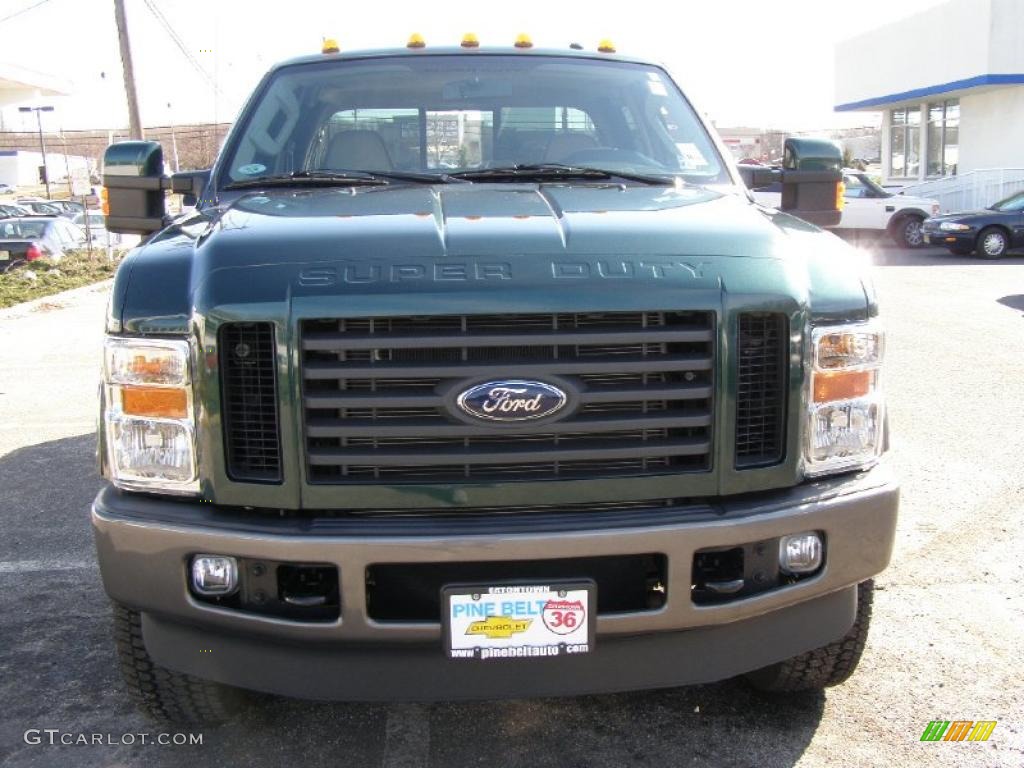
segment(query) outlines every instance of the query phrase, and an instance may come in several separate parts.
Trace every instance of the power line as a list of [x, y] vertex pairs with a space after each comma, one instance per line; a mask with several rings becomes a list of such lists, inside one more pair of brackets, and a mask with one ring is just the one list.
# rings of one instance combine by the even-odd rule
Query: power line
[[39, 0], [39, 1], [4, 17], [0, 18], [0, 24], [16, 17], [43, 5], [51, 0]]
[[202, 78], [206, 80], [219, 94], [224, 95], [215, 80], [205, 69], [190, 51], [184, 41], [176, 31], [153, 0], [143, 0], [146, 6], [161, 25], [186, 59]]

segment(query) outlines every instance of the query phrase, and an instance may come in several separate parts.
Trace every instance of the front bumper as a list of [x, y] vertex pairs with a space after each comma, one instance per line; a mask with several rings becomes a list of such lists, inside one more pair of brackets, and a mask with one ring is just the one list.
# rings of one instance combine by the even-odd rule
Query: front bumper
[[[899, 494], [884, 465], [870, 471], [754, 496], [716, 500], [709, 515], [674, 514], [669, 508], [595, 527], [579, 512], [531, 530], [530, 524], [500, 520], [431, 526], [430, 521], [402, 518], [391, 521], [283, 519], [103, 489], [94, 503], [92, 517], [104, 586], [112, 599], [142, 612], [146, 648], [159, 665], [233, 685], [295, 696], [347, 699], [416, 699], [569, 694], [686, 684], [730, 677], [841, 638], [853, 623], [857, 584], [883, 570], [890, 560]], [[598, 615], [596, 649], [585, 657], [562, 660], [448, 661], [441, 647], [441, 622], [377, 622], [367, 614], [366, 567], [378, 563], [458, 562], [553, 559], [660, 552], [668, 559], [667, 602], [659, 610]], [[341, 617], [336, 621], [315, 624], [243, 613], [198, 602], [188, 592], [185, 577], [188, 558], [199, 552], [338, 565], [341, 585]], [[826, 562], [820, 573], [794, 584], [720, 605], [696, 605], [691, 598], [691, 565], [696, 550], [767, 539], [808, 530], [823, 531], [827, 543]]]
[[961, 249], [974, 248], [977, 232], [972, 230], [961, 232], [951, 232], [923, 226], [922, 231], [926, 244], [934, 246]]

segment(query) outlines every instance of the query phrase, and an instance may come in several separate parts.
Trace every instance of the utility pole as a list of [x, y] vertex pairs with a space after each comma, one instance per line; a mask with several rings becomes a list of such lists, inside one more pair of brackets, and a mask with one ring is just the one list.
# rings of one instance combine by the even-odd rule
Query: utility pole
[[47, 199], [51, 199], [49, 176], [49, 171], [47, 165], [46, 150], [41, 120], [41, 112], [53, 112], [54, 106], [37, 106], [35, 107], [19, 107], [19, 111], [24, 113], [31, 112], [35, 112], [37, 118], [38, 134], [39, 138], [42, 162], [42, 173], [46, 189], [46, 193]]
[[176, 173], [180, 171], [179, 162], [178, 147], [176, 139], [174, 116], [172, 105], [169, 101], [167, 104], [170, 120], [170, 124], [172, 143], [174, 166], [174, 172]]
[[125, 10], [124, 0], [114, 0], [115, 12], [115, 18], [118, 30], [119, 43], [127, 101], [129, 121], [129, 134], [132, 139], [144, 139], [141, 124], [134, 75]]

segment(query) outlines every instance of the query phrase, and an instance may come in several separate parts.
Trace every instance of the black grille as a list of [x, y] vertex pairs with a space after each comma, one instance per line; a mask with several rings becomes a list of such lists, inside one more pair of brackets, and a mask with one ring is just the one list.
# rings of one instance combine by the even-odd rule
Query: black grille
[[744, 313], [739, 316], [737, 410], [735, 439], [736, 451], [736, 467], [745, 468], [776, 464], [784, 458], [785, 428], [787, 324], [785, 315], [770, 313]]
[[[308, 320], [301, 323], [306, 452], [309, 481], [319, 483], [467, 482], [646, 475], [710, 469], [714, 342], [714, 315], [709, 312], [628, 312], [615, 313], [468, 315]], [[535, 425], [471, 425], [452, 418], [441, 396], [445, 389], [493, 379], [523, 378], [544, 380], [547, 375], [570, 381], [581, 394], [579, 410], [563, 419]]]
[[275, 350], [273, 326], [269, 323], [229, 323], [220, 328], [219, 341], [223, 404], [222, 408], [228, 475], [234, 480], [273, 482], [281, 480], [281, 464], [275, 371]]

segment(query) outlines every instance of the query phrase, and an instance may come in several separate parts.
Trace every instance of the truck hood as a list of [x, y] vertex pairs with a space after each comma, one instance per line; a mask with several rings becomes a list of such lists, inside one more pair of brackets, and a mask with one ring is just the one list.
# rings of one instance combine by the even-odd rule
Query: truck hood
[[483, 311], [481, 297], [486, 296], [486, 311], [519, 310], [525, 306], [579, 308], [591, 300], [596, 306], [641, 301], [680, 306], [680, 289], [781, 296], [822, 316], [863, 316], [873, 311], [873, 296], [864, 278], [864, 259], [839, 239], [797, 219], [764, 208], [731, 191], [689, 187], [600, 185], [458, 184], [271, 191], [248, 194], [178, 221], [131, 254], [118, 274], [108, 325], [117, 332], [188, 333], [197, 315], [239, 316], [258, 306], [311, 303], [312, 311], [336, 312], [387, 311], [435, 311]]

